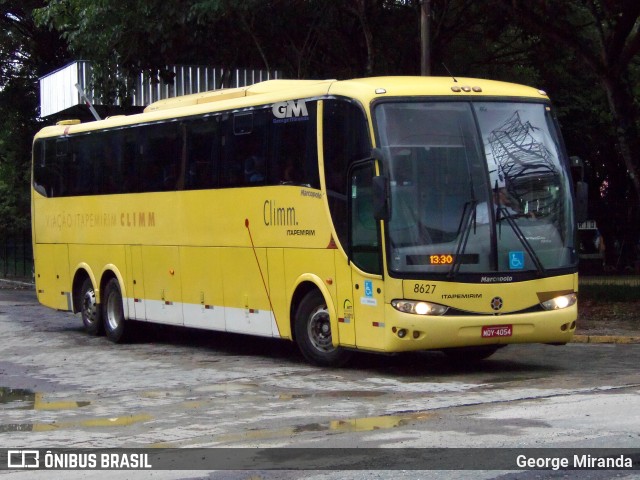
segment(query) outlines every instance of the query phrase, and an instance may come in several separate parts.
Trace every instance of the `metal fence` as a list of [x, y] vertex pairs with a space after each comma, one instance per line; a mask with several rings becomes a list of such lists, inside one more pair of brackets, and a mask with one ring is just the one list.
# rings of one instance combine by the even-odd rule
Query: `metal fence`
[[[173, 74], [173, 81], [169, 83], [157, 80], [157, 76], [142, 72], [135, 80], [132, 95], [130, 99], [132, 106], [144, 107], [155, 101], [190, 94], [225, 88], [232, 88], [248, 86], [261, 81], [282, 78], [282, 72], [278, 70], [272, 71], [246, 68], [230, 69], [208, 66], [180, 65], [168, 65], [165, 69]], [[85, 103], [76, 86], [77, 83], [93, 100], [94, 106], [102, 105], [100, 98], [97, 98], [92, 86], [92, 70], [91, 63], [87, 61], [77, 61], [69, 64], [39, 79], [41, 118], [51, 116]], [[120, 105], [120, 100], [116, 100], [116, 104]]]
[[33, 255], [30, 229], [17, 234], [0, 237], [0, 278], [14, 278], [28, 280], [33, 279]]

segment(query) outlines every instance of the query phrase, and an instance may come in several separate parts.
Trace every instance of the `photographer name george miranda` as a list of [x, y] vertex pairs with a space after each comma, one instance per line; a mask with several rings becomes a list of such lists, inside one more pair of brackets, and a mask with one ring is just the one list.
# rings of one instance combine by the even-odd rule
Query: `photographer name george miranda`
[[544, 469], [558, 470], [565, 469], [630, 469], [634, 468], [632, 457], [621, 455], [614, 457], [598, 457], [587, 454], [581, 455], [575, 455], [567, 457], [529, 457], [523, 454], [517, 456], [516, 463], [519, 468]]

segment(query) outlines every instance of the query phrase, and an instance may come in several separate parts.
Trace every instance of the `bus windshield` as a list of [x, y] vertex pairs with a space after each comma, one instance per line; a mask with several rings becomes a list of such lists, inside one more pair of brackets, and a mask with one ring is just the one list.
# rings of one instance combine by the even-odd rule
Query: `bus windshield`
[[534, 272], [539, 275], [549, 270], [576, 266], [570, 181], [558, 134], [548, 106], [542, 103], [512, 102], [450, 102], [399, 101], [377, 104], [375, 114], [379, 143], [384, 150], [389, 167], [391, 214], [387, 227], [389, 251], [389, 271], [399, 274], [445, 274], [451, 277], [459, 273], [519, 273]]

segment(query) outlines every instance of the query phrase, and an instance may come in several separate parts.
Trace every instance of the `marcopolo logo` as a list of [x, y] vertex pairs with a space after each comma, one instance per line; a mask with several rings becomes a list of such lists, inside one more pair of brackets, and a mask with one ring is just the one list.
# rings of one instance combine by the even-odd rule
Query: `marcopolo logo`
[[291, 121], [308, 120], [308, 112], [305, 100], [294, 101], [293, 99], [288, 101], [275, 103], [272, 108], [272, 112], [275, 118], [273, 123], [277, 123]]

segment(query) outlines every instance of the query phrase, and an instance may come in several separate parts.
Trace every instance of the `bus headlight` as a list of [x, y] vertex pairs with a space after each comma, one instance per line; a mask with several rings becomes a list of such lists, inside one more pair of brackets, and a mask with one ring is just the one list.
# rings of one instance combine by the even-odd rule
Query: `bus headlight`
[[571, 306], [575, 304], [577, 300], [577, 294], [573, 293], [568, 294], [556, 297], [541, 303], [541, 306], [546, 310], [550, 310], [563, 309]]
[[392, 300], [391, 305], [400, 312], [421, 315], [443, 315], [448, 309], [448, 307], [441, 305], [423, 301], [401, 300]]

